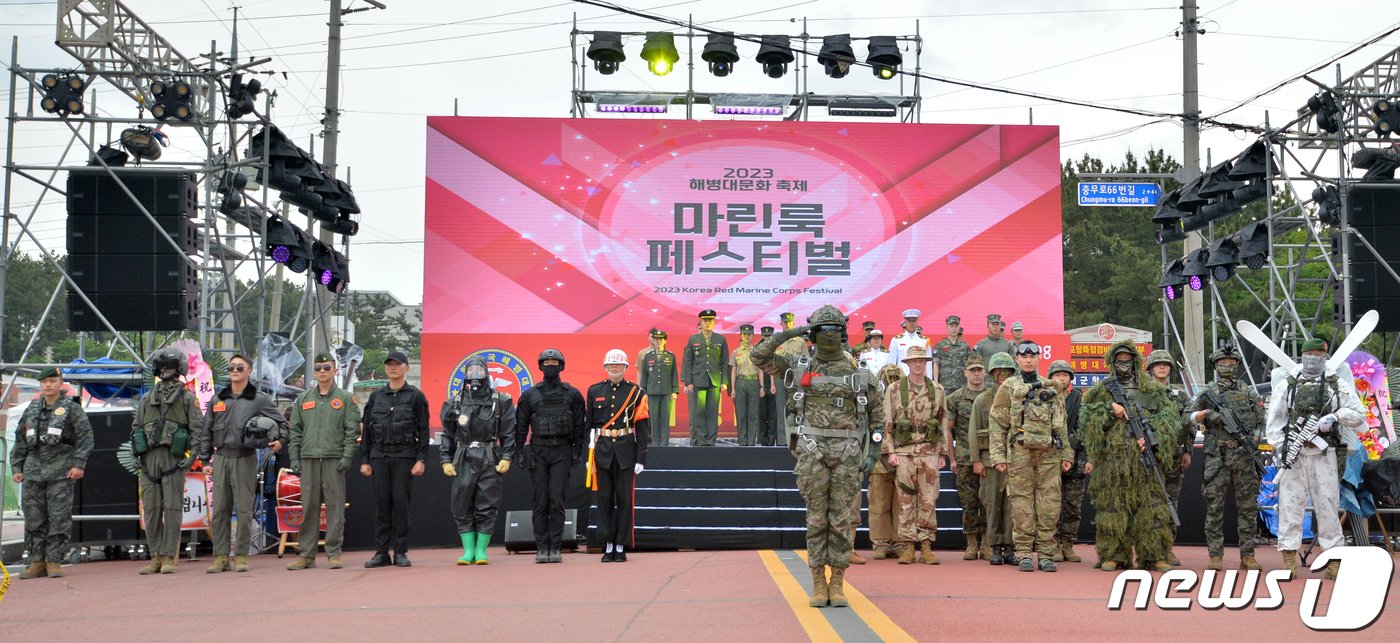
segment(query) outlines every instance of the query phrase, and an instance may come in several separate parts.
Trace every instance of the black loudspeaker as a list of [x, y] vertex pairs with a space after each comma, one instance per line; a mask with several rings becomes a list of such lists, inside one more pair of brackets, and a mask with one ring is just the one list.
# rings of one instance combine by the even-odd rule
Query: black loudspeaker
[[[175, 254], [177, 249], [167, 240], [161, 236], [148, 218], [140, 215], [98, 215], [83, 213], [70, 213], [68, 221], [68, 235], [67, 248], [69, 254]], [[184, 254], [195, 254], [199, 250], [195, 225], [190, 219], [183, 217], [159, 216], [155, 218], [159, 225], [172, 239]]]
[[159, 294], [196, 292], [198, 288], [197, 272], [187, 255], [166, 254], [124, 255], [114, 254], [73, 254], [68, 257], [69, 275], [84, 293], [115, 294]]
[[[505, 534], [505, 545], [507, 550], [511, 552], [531, 551], [536, 549], [532, 518], [532, 511], [511, 511], [506, 513]], [[561, 550], [574, 552], [577, 548], [577, 510], [569, 507], [565, 512], [565, 518], [562, 539]]]
[[[100, 294], [88, 294], [89, 298], [117, 330], [140, 330], [173, 331], [194, 329], [198, 327], [198, 291], [172, 293]], [[93, 310], [70, 290], [69, 300], [70, 330], [81, 331], [106, 332], [107, 330]]]
[[122, 189], [123, 184], [148, 212], [156, 217], [173, 216], [192, 218], [197, 214], [197, 194], [195, 174], [184, 170], [159, 170], [136, 168], [113, 168], [112, 173], [121, 180], [120, 184], [102, 168], [83, 168], [70, 171], [67, 184], [67, 209], [70, 214], [105, 215], [132, 215], [144, 217], [140, 207]]
[[[129, 437], [134, 412], [130, 409], [89, 411], [88, 416], [94, 435], [94, 448], [88, 458], [83, 479], [76, 484], [74, 492], [74, 516], [133, 516], [137, 514], [138, 478], [119, 464], [117, 453]], [[137, 544], [143, 540], [137, 520], [115, 519], [111, 520], [74, 520], [73, 545]]]
[[[1400, 283], [1390, 272], [1400, 275], [1400, 185], [1390, 184], [1377, 185], [1355, 184], [1348, 194], [1348, 215], [1351, 226], [1375, 249], [1375, 253], [1358, 239], [1348, 235], [1351, 278], [1351, 305], [1353, 322], [1369, 310], [1377, 310], [1380, 315], [1377, 332], [1400, 332]], [[1334, 289], [1334, 318], [1341, 321], [1343, 308], [1342, 290], [1339, 283]], [[1334, 253], [1340, 244], [1334, 243]]]

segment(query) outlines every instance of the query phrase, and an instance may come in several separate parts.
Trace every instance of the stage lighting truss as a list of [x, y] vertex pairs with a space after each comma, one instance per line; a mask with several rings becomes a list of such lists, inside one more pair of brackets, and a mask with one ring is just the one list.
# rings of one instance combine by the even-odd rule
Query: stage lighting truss
[[893, 79], [902, 63], [902, 55], [899, 49], [897, 38], [893, 36], [873, 36], [869, 38], [867, 62], [872, 68], [872, 73], [878, 78], [885, 80]]
[[674, 34], [667, 32], [647, 32], [646, 40], [640, 55], [643, 60], [647, 61], [649, 70], [655, 75], [662, 76], [669, 74], [679, 59], [679, 55], [674, 43]]
[[617, 32], [605, 32], [595, 32], [586, 54], [589, 59], [594, 61], [595, 70], [604, 75], [609, 75], [614, 73], [618, 70], [620, 63], [626, 60], [626, 54], [623, 47], [621, 34]]
[[735, 65], [740, 59], [734, 41], [734, 36], [730, 33], [713, 33], [708, 35], [701, 57], [708, 65], [709, 70], [715, 77], [725, 77], [731, 74]]
[[759, 51], [754, 59], [762, 65], [763, 72], [769, 77], [775, 79], [780, 78], [786, 74], [788, 64], [794, 61], [795, 57], [790, 44], [790, 37], [786, 35], [763, 35], [761, 39], [762, 43]]
[[83, 98], [88, 82], [78, 75], [71, 74], [46, 74], [41, 78], [40, 83], [44, 90], [44, 94], [40, 102], [40, 106], [43, 111], [65, 117], [71, 114], [84, 114], [84, 103]]

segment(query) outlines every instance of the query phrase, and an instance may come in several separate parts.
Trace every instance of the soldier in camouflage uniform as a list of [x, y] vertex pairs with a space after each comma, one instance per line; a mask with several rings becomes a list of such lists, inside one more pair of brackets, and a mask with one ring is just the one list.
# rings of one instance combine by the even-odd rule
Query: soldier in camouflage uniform
[[1060, 550], [1059, 554], [1051, 559], [1055, 562], [1081, 562], [1082, 558], [1074, 552], [1073, 546], [1080, 527], [1083, 501], [1087, 475], [1092, 472], [1092, 464], [1088, 462], [1079, 430], [1079, 413], [1083, 392], [1072, 387], [1074, 372], [1066, 360], [1057, 360], [1051, 363], [1048, 373], [1049, 377], [1059, 382], [1063, 389], [1069, 391], [1065, 396], [1066, 420], [1068, 442], [1074, 454], [1074, 463], [1070, 470], [1061, 473], [1061, 504], [1057, 532]]
[[934, 379], [948, 392], [956, 391], [967, 384], [963, 372], [967, 358], [973, 354], [972, 348], [962, 337], [963, 332], [960, 326], [960, 318], [956, 315], [949, 315], [945, 320], [947, 336], [936, 344], [933, 349], [936, 360], [934, 364]]
[[1222, 570], [1224, 547], [1224, 507], [1232, 486], [1237, 512], [1237, 529], [1242, 569], [1260, 570], [1254, 552], [1257, 530], [1258, 495], [1261, 479], [1261, 469], [1255, 457], [1258, 443], [1263, 433], [1263, 413], [1261, 399], [1255, 390], [1239, 380], [1241, 357], [1232, 346], [1227, 346], [1211, 354], [1210, 361], [1216, 376], [1214, 382], [1196, 398], [1190, 409], [1192, 422], [1204, 427], [1204, 472], [1203, 493], [1206, 503], [1205, 529], [1209, 556], [1208, 569]]
[[910, 373], [893, 386], [885, 389], [885, 414], [886, 428], [882, 451], [889, 465], [895, 468], [899, 504], [897, 526], [900, 564], [914, 563], [916, 544], [921, 550], [921, 563], [933, 565], [940, 563], [931, 550], [937, 534], [936, 505], [940, 489], [939, 471], [946, 463], [951, 444], [943, 425], [946, 414], [946, 403], [943, 388], [925, 377], [925, 366], [932, 358], [925, 346], [912, 346], [904, 359]]
[[991, 427], [989, 440], [992, 460], [997, 471], [1006, 474], [1012, 518], [1012, 537], [1020, 571], [1032, 572], [1036, 566], [1030, 555], [1038, 552], [1040, 570], [1046, 572], [1057, 571], [1052, 558], [1059, 549], [1054, 538], [1060, 511], [1060, 474], [1069, 470], [1073, 462], [1073, 451], [1068, 444], [1063, 392], [1057, 380], [1040, 378], [1037, 368], [1041, 347], [1026, 341], [1016, 347], [1017, 373], [1000, 386], [992, 401], [990, 412]]
[[62, 577], [61, 562], [66, 552], [72, 525], [73, 482], [83, 478], [87, 458], [94, 445], [93, 433], [85, 413], [77, 401], [62, 395], [63, 379], [59, 369], [51, 368], [39, 373], [41, 396], [29, 404], [17, 427], [11, 455], [13, 481], [22, 484], [22, 503], [25, 533], [25, 546], [31, 562], [19, 577], [25, 579], [47, 576], [53, 578]]
[[991, 425], [990, 412], [997, 389], [1017, 370], [1009, 353], [994, 353], [988, 368], [993, 381], [974, 401], [968, 432], [969, 451], [974, 475], [980, 476], [979, 496], [986, 513], [986, 533], [982, 539], [979, 555], [993, 565], [1001, 565], [1014, 555], [1011, 546], [1011, 518], [1004, 474], [995, 469], [991, 454]]
[[1172, 540], [1170, 509], [1153, 473], [1146, 470], [1140, 459], [1145, 443], [1133, 441], [1127, 418], [1132, 410], [1116, 403], [1108, 387], [1115, 381], [1130, 401], [1141, 410], [1145, 425], [1159, 437], [1156, 455], [1159, 466], [1180, 454], [1171, 436], [1180, 426], [1180, 418], [1165, 387], [1155, 382], [1141, 370], [1142, 357], [1132, 340], [1123, 340], [1112, 345], [1106, 354], [1110, 375], [1084, 394], [1080, 428], [1089, 459], [1094, 467], [1089, 489], [1096, 507], [1096, 544], [1100, 569], [1112, 572], [1132, 565], [1134, 554], [1143, 566], [1154, 571], [1171, 571], [1167, 558]]
[[[794, 472], [806, 505], [808, 562], [812, 569], [813, 591], [809, 603], [814, 607], [847, 605], [843, 581], [853, 548], [852, 532], [860, 517], [851, 508], [860, 491], [860, 473], [870, 470], [877, 456], [885, 425], [881, 392], [867, 370], [859, 369], [854, 360], [842, 352], [846, 326], [844, 314], [827, 304], [808, 317], [808, 326], [786, 330], [762, 341], [751, 353], [756, 366], [778, 377], [789, 376], [794, 383], [787, 408], [791, 419], [785, 441], [798, 459]], [[793, 358], [776, 351], [781, 343], [810, 333], [816, 347]]]
[[[1195, 424], [1190, 420], [1189, 413], [1191, 406], [1191, 396], [1176, 383], [1176, 365], [1168, 351], [1158, 349], [1151, 352], [1147, 360], [1147, 372], [1158, 383], [1166, 387], [1177, 412], [1181, 419], [1179, 431], [1169, 436], [1159, 436], [1159, 440], [1171, 439], [1177, 445], [1179, 456], [1170, 460], [1163, 461], [1166, 487], [1173, 502], [1178, 506], [1186, 470], [1190, 465], [1191, 453], [1195, 440]], [[1181, 562], [1174, 553], [1169, 551], [1168, 562], [1174, 566], [1180, 566]], [[1176, 529], [1173, 528], [1173, 544], [1176, 537]]]
[[967, 384], [947, 396], [944, 432], [953, 438], [956, 449], [954, 467], [956, 471], [958, 495], [962, 509], [962, 527], [967, 545], [963, 556], [963, 560], [975, 560], [979, 557], [980, 541], [986, 530], [986, 515], [979, 496], [980, 476], [973, 472], [973, 463], [977, 461], [976, 454], [970, 450], [969, 432], [975, 399], [984, 391], [985, 368], [980, 355], [970, 354], [963, 369]]

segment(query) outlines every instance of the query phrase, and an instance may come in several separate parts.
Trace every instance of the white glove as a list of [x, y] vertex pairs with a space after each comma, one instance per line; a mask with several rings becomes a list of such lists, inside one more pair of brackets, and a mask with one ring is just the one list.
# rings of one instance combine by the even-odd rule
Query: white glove
[[634, 475], [640, 475], [644, 469], [644, 465], [640, 463], [634, 464]]
[[1331, 431], [1339, 418], [1335, 414], [1329, 414], [1322, 417], [1318, 420], [1317, 429], [1318, 433], [1326, 433]]

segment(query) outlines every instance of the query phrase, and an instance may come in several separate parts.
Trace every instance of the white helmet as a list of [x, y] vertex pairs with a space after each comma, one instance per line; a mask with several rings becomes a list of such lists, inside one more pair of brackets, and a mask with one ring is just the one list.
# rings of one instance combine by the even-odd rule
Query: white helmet
[[605, 354], [604, 366], [619, 364], [627, 367], [629, 363], [625, 351], [618, 349], [612, 349]]

